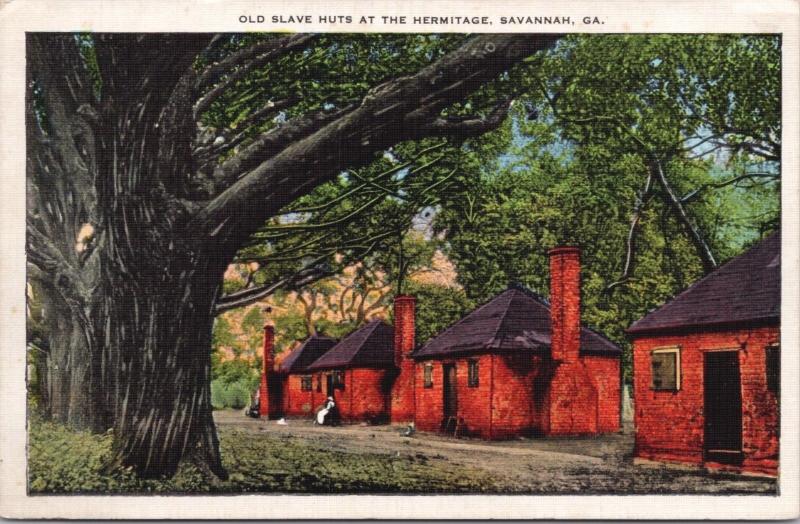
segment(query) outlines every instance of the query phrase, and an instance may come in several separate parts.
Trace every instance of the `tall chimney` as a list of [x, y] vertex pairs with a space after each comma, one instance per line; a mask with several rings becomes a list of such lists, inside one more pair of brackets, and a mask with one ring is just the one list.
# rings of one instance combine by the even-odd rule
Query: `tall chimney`
[[414, 420], [414, 372], [415, 364], [410, 354], [415, 347], [415, 307], [416, 301], [415, 297], [407, 295], [397, 295], [394, 301], [394, 359], [399, 373], [392, 387], [391, 404], [391, 422], [409, 422]]
[[415, 341], [415, 305], [416, 301], [415, 297], [407, 295], [397, 295], [394, 301], [394, 346], [395, 364], [399, 367], [406, 356], [414, 349]]
[[576, 362], [579, 357], [581, 320], [580, 307], [580, 248], [571, 246], [561, 246], [549, 250], [551, 287], [550, 299], [551, 317], [551, 353], [553, 360], [565, 362]]
[[268, 379], [274, 372], [274, 326], [265, 324], [264, 329], [263, 358], [262, 373], [259, 394], [259, 413], [261, 417], [269, 417], [269, 400]]

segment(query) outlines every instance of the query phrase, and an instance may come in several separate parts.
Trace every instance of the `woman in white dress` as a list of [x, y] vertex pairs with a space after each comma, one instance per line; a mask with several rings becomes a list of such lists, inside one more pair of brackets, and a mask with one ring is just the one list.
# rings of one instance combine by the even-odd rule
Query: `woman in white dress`
[[335, 403], [333, 397], [328, 396], [327, 400], [322, 409], [317, 412], [316, 419], [316, 423], [320, 425], [324, 425], [326, 417], [334, 407]]

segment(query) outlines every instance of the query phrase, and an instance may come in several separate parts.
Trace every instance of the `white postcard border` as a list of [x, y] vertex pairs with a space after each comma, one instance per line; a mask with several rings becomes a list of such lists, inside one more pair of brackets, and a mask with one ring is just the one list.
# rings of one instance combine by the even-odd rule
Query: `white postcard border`
[[[0, 404], [0, 515], [4, 517], [55, 518], [313, 519], [324, 518], [490, 519], [581, 518], [608, 519], [642, 518], [653, 519], [769, 519], [797, 517], [800, 512], [800, 484], [798, 480], [798, 400], [800, 396], [800, 307], [800, 260], [798, 246], [800, 191], [798, 112], [798, 55], [799, 4], [796, 0], [624, 1], [593, 2], [578, 0], [558, 6], [542, 0], [487, 2], [472, 0], [355, 1], [290, 0], [250, 1], [205, 0], [162, 2], [154, 0], [93, 1], [89, 0], [0, 0], [0, 175], [3, 179], [0, 200]], [[613, 495], [596, 496], [452, 495], [353, 495], [83, 496], [28, 496], [26, 492], [25, 446], [25, 140], [24, 127], [25, 31], [218, 32], [264, 31], [407, 32], [658, 32], [779, 33], [783, 34], [782, 285], [782, 376], [780, 496]], [[483, 15], [493, 17], [493, 25], [386, 24], [380, 21], [380, 15], [413, 16]], [[498, 25], [499, 15], [570, 15], [576, 25], [534, 27]], [[340, 15], [354, 16], [351, 24], [272, 24], [271, 15]], [[356, 23], [361, 15], [378, 17], [372, 25]], [[597, 17], [602, 24], [583, 24], [585, 16]], [[240, 22], [240, 17], [258, 21], [259, 14], [265, 16], [265, 23]]]

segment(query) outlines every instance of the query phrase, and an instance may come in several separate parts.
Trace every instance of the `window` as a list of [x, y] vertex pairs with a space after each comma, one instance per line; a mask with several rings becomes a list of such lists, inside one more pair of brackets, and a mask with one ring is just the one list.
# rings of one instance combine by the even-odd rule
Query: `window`
[[680, 390], [680, 349], [676, 347], [668, 348], [658, 349], [651, 351], [651, 389], [655, 390], [676, 391]]
[[479, 364], [477, 360], [469, 360], [468, 363], [468, 387], [479, 387]]
[[317, 376], [316, 387], [316, 392], [321, 392], [322, 390], [322, 374], [318, 374]]
[[345, 390], [345, 378], [344, 371], [334, 371], [332, 375], [332, 384], [334, 389]]
[[424, 388], [433, 388], [433, 379], [432, 375], [433, 371], [433, 364], [425, 364], [423, 369], [424, 379]]
[[301, 391], [311, 391], [312, 389], [312, 376], [308, 375], [304, 376], [301, 376]]
[[777, 344], [766, 347], [766, 380], [768, 390], [776, 394], [779, 392], [780, 382], [780, 346]]

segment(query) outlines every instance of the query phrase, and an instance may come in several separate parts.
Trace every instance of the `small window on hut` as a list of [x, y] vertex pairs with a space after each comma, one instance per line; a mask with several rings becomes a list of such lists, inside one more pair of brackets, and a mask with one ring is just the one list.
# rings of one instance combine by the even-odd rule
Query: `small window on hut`
[[655, 390], [676, 391], [680, 389], [680, 351], [678, 347], [673, 347], [654, 350], [651, 353], [651, 389]]
[[334, 389], [345, 390], [345, 378], [344, 371], [334, 371], [332, 380]]
[[308, 375], [306, 376], [301, 376], [301, 391], [311, 391], [312, 389], [312, 376]]
[[479, 387], [479, 364], [477, 360], [469, 360], [468, 363], [468, 387]]
[[318, 374], [317, 376], [316, 387], [316, 392], [321, 392], [322, 390], [322, 382], [323, 382], [322, 378], [322, 374]]
[[768, 390], [777, 394], [780, 386], [780, 346], [777, 344], [766, 347], [766, 378]]
[[423, 369], [424, 379], [424, 388], [433, 388], [433, 379], [432, 375], [433, 371], [433, 364], [425, 364]]

